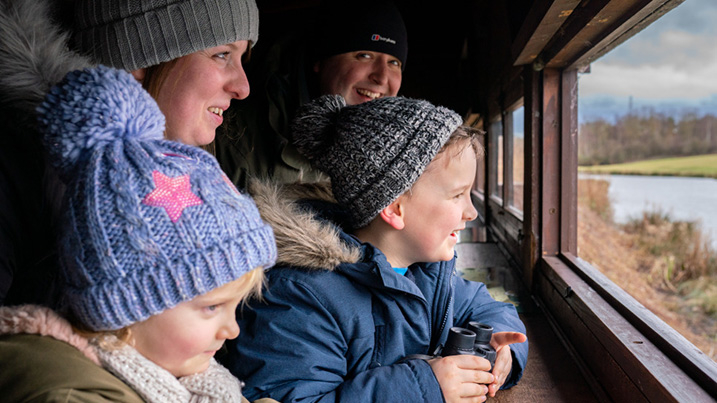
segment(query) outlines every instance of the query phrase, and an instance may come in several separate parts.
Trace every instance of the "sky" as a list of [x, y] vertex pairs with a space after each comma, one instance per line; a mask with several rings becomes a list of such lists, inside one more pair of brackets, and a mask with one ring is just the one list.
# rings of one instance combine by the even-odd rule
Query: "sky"
[[[634, 108], [648, 107], [680, 109], [689, 108], [700, 113], [717, 113], [717, 0], [687, 0], [643, 30], [592, 64], [590, 73], [579, 75], [579, 97], [584, 116], [606, 112], [626, 107], [631, 96]], [[591, 111], [585, 108], [596, 109]]]

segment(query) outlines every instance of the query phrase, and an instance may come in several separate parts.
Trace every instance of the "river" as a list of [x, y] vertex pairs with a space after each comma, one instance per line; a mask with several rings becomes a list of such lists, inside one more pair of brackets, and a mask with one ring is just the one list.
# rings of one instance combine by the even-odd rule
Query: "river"
[[645, 210], [653, 211], [658, 208], [669, 215], [673, 220], [694, 221], [700, 221], [704, 232], [712, 237], [712, 246], [717, 247], [717, 179], [710, 178], [676, 177], [625, 175], [594, 175], [580, 174], [580, 178], [601, 178], [610, 182], [609, 195], [613, 208], [615, 221], [619, 223], [625, 223], [631, 218], [640, 217]]

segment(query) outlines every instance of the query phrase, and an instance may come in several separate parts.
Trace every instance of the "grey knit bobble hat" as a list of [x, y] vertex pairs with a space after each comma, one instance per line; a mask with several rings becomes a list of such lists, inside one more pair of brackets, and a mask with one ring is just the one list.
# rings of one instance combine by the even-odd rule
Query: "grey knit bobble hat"
[[386, 207], [412, 186], [458, 126], [463, 122], [461, 116], [449, 109], [433, 105], [427, 101], [400, 97], [385, 97], [349, 107], [340, 95], [325, 95], [301, 107], [292, 125], [292, 133], [295, 144], [299, 151], [309, 159], [314, 167], [326, 173], [331, 179], [334, 196], [340, 204], [350, 209], [352, 225], [356, 228], [364, 227]]
[[242, 40], [249, 40], [256, 44], [258, 37], [259, 15], [255, 0], [77, 0], [75, 7], [75, 27], [74, 42], [79, 51], [92, 57], [95, 62], [130, 71], [151, 66], [205, 49]]
[[257, 267], [270, 267], [275, 261], [277, 253], [272, 229], [262, 220], [252, 199], [240, 193], [223, 173], [215, 158], [200, 148], [163, 139], [164, 117], [153, 99], [127, 71], [100, 67], [72, 72], [48, 94], [39, 108], [39, 123], [50, 159], [67, 185], [65, 196], [65, 227], [61, 238], [60, 253], [68, 304], [77, 319], [92, 330], [114, 330], [139, 322], [237, 279]]

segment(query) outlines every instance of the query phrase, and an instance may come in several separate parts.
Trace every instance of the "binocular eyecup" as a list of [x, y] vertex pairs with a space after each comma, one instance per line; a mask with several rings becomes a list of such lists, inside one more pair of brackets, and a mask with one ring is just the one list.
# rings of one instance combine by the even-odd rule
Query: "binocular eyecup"
[[491, 368], [495, 365], [496, 351], [490, 344], [490, 340], [492, 336], [493, 329], [491, 326], [477, 322], [469, 322], [467, 328], [457, 327], [453, 327], [449, 330], [449, 334], [445, 345], [441, 353], [443, 357], [454, 355], [473, 355], [485, 358], [491, 363]]

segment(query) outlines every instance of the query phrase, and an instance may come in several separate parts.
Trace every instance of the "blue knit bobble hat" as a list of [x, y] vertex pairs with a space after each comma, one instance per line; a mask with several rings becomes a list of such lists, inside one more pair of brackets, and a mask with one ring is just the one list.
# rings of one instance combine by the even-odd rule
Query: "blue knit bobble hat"
[[102, 66], [71, 73], [47, 95], [38, 112], [50, 159], [67, 185], [65, 196], [66, 217], [60, 252], [66, 284], [67, 302], [77, 318], [91, 330], [115, 330], [143, 320], [237, 279], [256, 267], [270, 267], [275, 261], [277, 253], [272, 229], [262, 221], [252, 200], [238, 192], [221, 170], [214, 157], [199, 148], [163, 140], [164, 118], [155, 102], [129, 73]]

